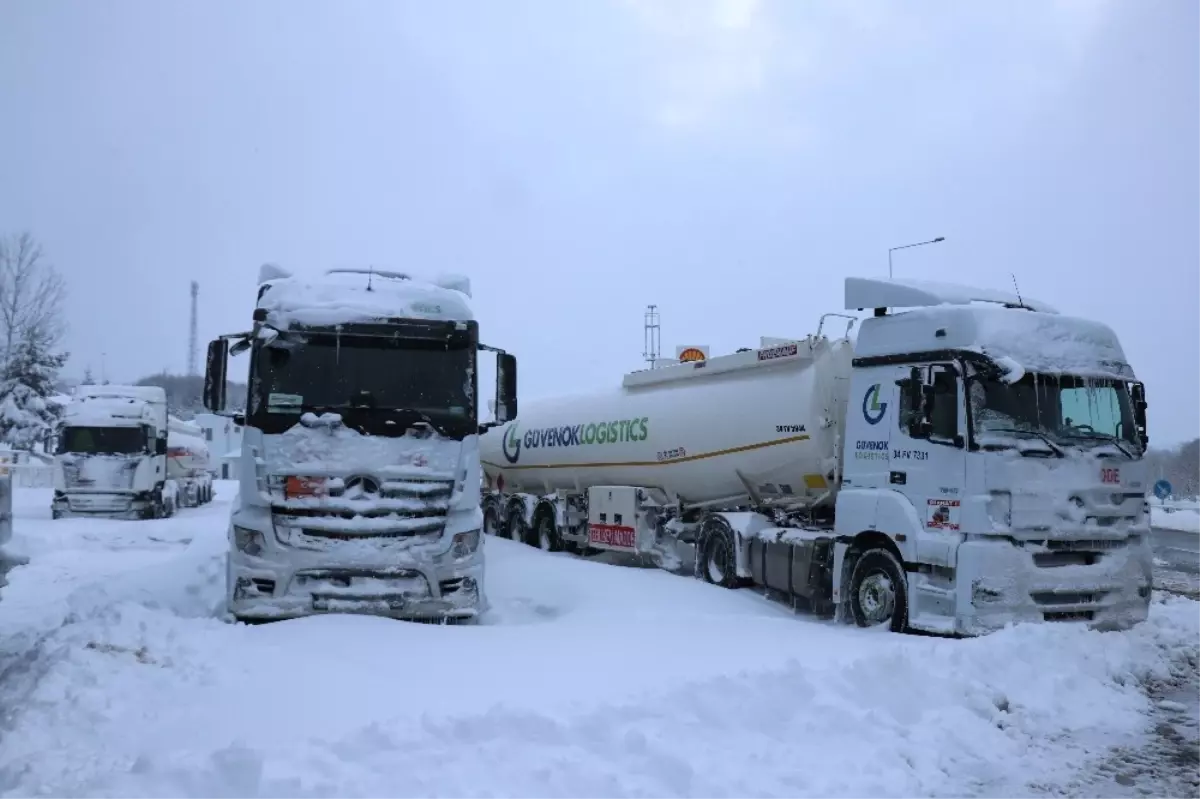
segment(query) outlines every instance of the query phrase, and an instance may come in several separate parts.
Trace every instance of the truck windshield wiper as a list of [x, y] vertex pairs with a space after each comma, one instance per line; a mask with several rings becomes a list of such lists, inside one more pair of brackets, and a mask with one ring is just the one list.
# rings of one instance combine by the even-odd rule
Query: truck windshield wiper
[[991, 428], [991, 432], [1010, 433], [1014, 433], [1023, 435], [1034, 436], [1042, 440], [1056, 457], [1061, 458], [1065, 457], [1065, 453], [1048, 437], [1043, 433], [1033, 430], [1014, 428]]
[[380, 407], [364, 405], [337, 404], [339, 405], [327, 405], [313, 406], [314, 410], [331, 411], [337, 413], [368, 413], [376, 416], [397, 417], [404, 419], [403, 428], [409, 429], [420, 423], [424, 423], [441, 434], [445, 435], [446, 431], [443, 424], [439, 424], [430, 414], [414, 408], [402, 408]]
[[1083, 440], [1100, 441], [1111, 444], [1130, 459], [1135, 459], [1135, 455], [1124, 447], [1125, 442], [1113, 435], [1102, 433], [1095, 431], [1069, 431], [1064, 434], [1070, 438]]

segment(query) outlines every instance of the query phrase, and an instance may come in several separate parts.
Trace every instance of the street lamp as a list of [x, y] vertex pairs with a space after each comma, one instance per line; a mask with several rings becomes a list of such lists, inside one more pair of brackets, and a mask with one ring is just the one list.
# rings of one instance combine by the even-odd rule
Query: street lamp
[[892, 279], [893, 274], [892, 263], [892, 251], [920, 246], [941, 242], [945, 240], [945, 237], [938, 237], [934, 239], [917, 243], [890, 248], [888, 252], [889, 258], [889, 279]]

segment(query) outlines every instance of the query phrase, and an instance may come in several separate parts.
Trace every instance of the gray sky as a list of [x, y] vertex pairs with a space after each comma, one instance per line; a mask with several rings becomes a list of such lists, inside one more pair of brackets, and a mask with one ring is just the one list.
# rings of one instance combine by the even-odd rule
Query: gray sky
[[888, 247], [942, 235], [945, 243], [896, 253], [897, 275], [1008, 288], [1014, 271], [1024, 293], [1114, 326], [1149, 394], [1154, 442], [1165, 445], [1198, 435], [1200, 380], [1199, 4], [1191, 0], [1001, 0], [990, 2], [834, 0], [504, 0], [500, 2], [75, 2], [4, 0], [0, 13], [0, 233], [30, 228], [70, 282], [70, 372], [107, 360], [110, 379], [128, 380], [186, 363], [188, 280], [201, 280], [201, 339], [248, 326], [258, 265], [269, 260], [306, 273], [349, 264], [470, 274], [485, 340], [518, 354], [525, 399], [612, 385], [641, 361], [643, 305], [661, 306], [664, 344], [710, 344], [715, 354], [757, 344], [759, 335], [800, 336], [813, 331], [820, 313], [841, 309], [843, 276], [886, 274]]

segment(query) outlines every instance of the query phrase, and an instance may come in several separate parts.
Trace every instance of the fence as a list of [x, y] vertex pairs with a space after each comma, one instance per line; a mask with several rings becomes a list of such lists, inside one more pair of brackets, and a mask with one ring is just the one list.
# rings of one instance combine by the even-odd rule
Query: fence
[[49, 465], [40, 464], [0, 464], [0, 472], [6, 468], [11, 478], [11, 484], [13, 488], [25, 488], [46, 489], [53, 488], [53, 467]]

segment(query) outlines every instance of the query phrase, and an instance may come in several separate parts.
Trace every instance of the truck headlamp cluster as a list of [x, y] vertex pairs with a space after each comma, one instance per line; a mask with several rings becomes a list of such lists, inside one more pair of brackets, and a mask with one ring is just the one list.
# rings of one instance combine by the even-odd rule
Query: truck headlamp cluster
[[256, 530], [235, 525], [233, 527], [235, 547], [240, 551], [251, 556], [258, 556], [262, 553], [264, 545], [264, 537], [262, 533]]
[[481, 537], [479, 529], [456, 534], [453, 538], [451, 546], [449, 550], [451, 557], [456, 561], [464, 560], [472, 556], [478, 549]]

